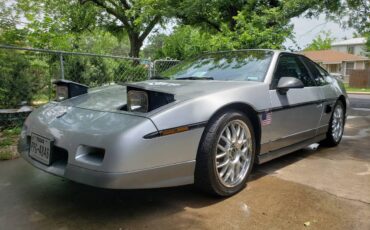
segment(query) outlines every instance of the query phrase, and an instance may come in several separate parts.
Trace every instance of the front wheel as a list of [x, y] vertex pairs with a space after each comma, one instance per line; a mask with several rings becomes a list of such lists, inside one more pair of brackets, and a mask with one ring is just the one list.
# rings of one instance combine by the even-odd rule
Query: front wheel
[[212, 122], [206, 129], [199, 147], [195, 173], [195, 185], [210, 193], [222, 196], [229, 196], [238, 192], [244, 188], [248, 177], [251, 171], [253, 165], [255, 153], [255, 138], [253, 128], [249, 118], [237, 111], [234, 111], [223, 114], [212, 121]]
[[338, 145], [340, 142], [342, 138], [344, 129], [344, 124], [345, 116], [343, 103], [341, 101], [337, 101], [335, 105], [329, 125], [329, 127], [328, 131], [326, 135], [326, 139], [321, 142], [324, 146], [332, 147]]

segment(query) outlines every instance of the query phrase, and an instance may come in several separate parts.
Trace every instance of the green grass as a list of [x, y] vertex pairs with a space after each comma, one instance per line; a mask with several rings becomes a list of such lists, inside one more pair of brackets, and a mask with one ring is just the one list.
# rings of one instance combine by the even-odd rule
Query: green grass
[[49, 96], [45, 94], [38, 94], [40, 95], [35, 95], [32, 99], [32, 100], [31, 104], [35, 106], [36, 106], [48, 103], [49, 101]]
[[344, 85], [346, 89], [347, 92], [370, 92], [370, 88], [369, 87], [367, 88], [358, 88], [350, 87], [348, 83], [345, 83]]
[[1, 150], [0, 153], [0, 161], [3, 160], [10, 160], [18, 157], [18, 155], [12, 151], [8, 150]]
[[12, 139], [8, 137], [4, 137], [3, 139], [0, 139], [0, 147], [4, 147], [9, 146], [13, 144], [13, 140]]
[[0, 131], [0, 160], [8, 160], [17, 158], [18, 156], [16, 145], [17, 145], [18, 137], [21, 131], [21, 127], [14, 127], [16, 128], [11, 128]]

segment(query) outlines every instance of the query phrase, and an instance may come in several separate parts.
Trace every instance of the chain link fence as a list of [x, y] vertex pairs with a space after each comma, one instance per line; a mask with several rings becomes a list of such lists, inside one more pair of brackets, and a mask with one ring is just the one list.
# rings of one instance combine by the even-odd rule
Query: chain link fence
[[156, 60], [153, 62], [152, 75], [153, 76], [157, 76], [161, 75], [162, 72], [178, 64], [179, 62], [179, 60], [162, 59], [160, 60]]
[[178, 63], [178, 60], [157, 60], [152, 62], [148, 59], [134, 58], [118, 56], [71, 52], [4, 46], [0, 46], [0, 130], [6, 127], [10, 127], [19, 125], [29, 113], [31, 109], [46, 103], [55, 98], [55, 91], [52, 81], [59, 79], [64, 79], [74, 81], [91, 87], [95, 87], [112, 84], [118, 82], [140, 81], [149, 79]]

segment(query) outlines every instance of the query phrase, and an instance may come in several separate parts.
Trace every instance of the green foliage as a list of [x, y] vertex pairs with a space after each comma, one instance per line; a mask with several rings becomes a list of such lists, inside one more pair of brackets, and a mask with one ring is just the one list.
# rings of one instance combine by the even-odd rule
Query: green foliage
[[370, 57], [370, 32], [366, 32], [368, 33], [364, 33], [363, 36], [367, 39], [366, 44], [366, 56]]
[[18, 138], [19, 135], [21, 131], [21, 127], [15, 127], [17, 128], [6, 129], [2, 131], [0, 131], [0, 160], [9, 160], [18, 157], [18, 155], [16, 151], [16, 146]]
[[[257, 48], [284, 49], [282, 45], [287, 38], [294, 39], [292, 32], [293, 28], [290, 22], [291, 18], [304, 14], [309, 17], [316, 13], [325, 11], [329, 12], [337, 10], [340, 4], [338, 0], [329, 2], [301, 0], [273, 1], [264, 0], [246, 1], [205, 0], [201, 1], [187, 0], [182, 1], [171, 1], [172, 10], [171, 13], [180, 20], [182, 26], [178, 26], [171, 35], [167, 36], [160, 35], [152, 40], [146, 51], [153, 53], [155, 58], [162, 57], [168, 57], [182, 59], [204, 51], [210, 51]], [[156, 46], [158, 51], [153, 51]]]
[[346, 0], [348, 1], [344, 1], [341, 7], [341, 13], [339, 14], [335, 14], [335, 19], [341, 21], [347, 26], [355, 29], [358, 33], [366, 35], [368, 33], [370, 33], [370, 1], [368, 0]]
[[315, 38], [314, 38], [310, 44], [308, 44], [304, 50], [308, 51], [311, 50], [326, 50], [331, 48], [331, 43], [335, 40], [329, 35], [331, 34], [329, 30], [328, 32], [322, 32]]
[[261, 18], [267, 16], [265, 21], [262, 23], [269, 27], [273, 27], [277, 24], [281, 24], [283, 22], [274, 20], [275, 19], [279, 19], [286, 23], [293, 17], [304, 15], [309, 17], [321, 12], [333, 12], [338, 10], [341, 4], [340, 0], [325, 1], [317, 0], [287, 0], [283, 1], [271, 0], [255, 0], [251, 1], [239, 0], [203, 0], [199, 1], [189, 0], [183, 0], [181, 1], [170, 1], [171, 6], [173, 7], [172, 12], [176, 17], [180, 19], [182, 24], [200, 26], [202, 29], [215, 32], [221, 32], [223, 26], [227, 26], [231, 31], [235, 30], [237, 23], [237, 16], [241, 13], [245, 16], [249, 24], [250, 15], [257, 15]]
[[127, 62], [120, 62], [117, 66], [113, 71], [114, 81], [117, 82], [123, 82], [142, 81], [148, 79], [148, 66], [138, 63], [135, 61], [133, 62], [129, 61]]
[[40, 93], [36, 91], [43, 89], [42, 85], [46, 82], [42, 73], [43, 69], [38, 67], [40, 67], [38, 61], [31, 58], [26, 58], [21, 55], [14, 55], [14, 53], [6, 52], [2, 52], [0, 55], [0, 108], [11, 108], [18, 107], [21, 101], [25, 101], [30, 102], [32, 98], [32, 95]]
[[15, 158], [14, 155], [15, 154], [11, 151], [7, 150], [0, 150], [0, 160], [10, 160], [14, 158]]
[[[234, 24], [231, 30], [228, 23], [221, 23], [218, 32], [212, 32], [201, 27], [185, 26], [178, 26], [171, 35], [167, 36], [162, 35], [152, 38], [152, 42], [145, 52], [152, 52], [152, 56], [156, 58], [165, 58], [167, 57], [182, 60], [206, 51], [232, 50], [237, 49], [262, 48], [281, 49], [282, 45], [286, 38], [292, 36], [292, 27], [287, 20], [281, 17], [280, 12], [276, 9], [271, 9], [267, 7], [261, 7], [252, 12], [241, 11], [233, 18]], [[156, 47], [156, 51], [151, 51]]]
[[15, 144], [15, 140], [13, 139], [17, 138], [18, 135], [20, 135], [21, 129], [20, 127], [18, 127], [14, 128], [6, 129], [2, 131], [1, 130], [2, 134], [0, 138], [0, 147], [4, 147], [8, 146], [13, 145]]
[[[170, 36], [160, 34], [151, 39], [156, 42], [158, 38], [163, 40], [158, 44], [159, 42], [156, 44], [151, 43], [149, 46], [149, 50], [145, 50], [144, 52], [148, 52], [151, 50], [153, 50], [150, 56], [154, 57], [154, 59], [169, 58], [174, 59], [183, 60], [202, 52], [206, 51], [210, 48], [208, 43], [204, 42], [210, 38], [210, 35], [205, 33], [200, 32], [200, 30], [189, 26], [178, 26]], [[155, 46], [156, 50], [152, 48]]]
[[[69, 51], [90, 52], [104, 54], [110, 53], [120, 55], [127, 55], [129, 52], [128, 37], [124, 33], [118, 34], [109, 32], [110, 26], [108, 23], [109, 17], [104, 13], [102, 9], [91, 3], [81, 5], [79, 0], [42, 0], [38, 1], [32, 0], [16, 0], [13, 5], [6, 7], [0, 4], [0, 11], [9, 12], [4, 16], [0, 13], [0, 25], [2, 16], [4, 21], [14, 21], [14, 27], [0, 27], [0, 42], [11, 45], [26, 46], [37, 48]], [[17, 37], [24, 43], [21, 45], [15, 42], [17, 39], [5, 37], [5, 32], [1, 35], [1, 28], [5, 28], [4, 31], [11, 34], [17, 34], [12, 36]], [[12, 15], [16, 12], [28, 20], [21, 23], [14, 20]], [[22, 25], [22, 29], [17, 29], [15, 25]], [[2, 42], [1, 38], [4, 38]]]
[[227, 49], [240, 49], [259, 48], [282, 49], [282, 43], [287, 39], [285, 38], [291, 37], [293, 27], [289, 23], [289, 19], [284, 18], [280, 9], [276, 8], [272, 8], [265, 6], [261, 6], [256, 8], [251, 12], [245, 10], [238, 13], [237, 16], [233, 17], [235, 21], [235, 26], [231, 30], [229, 26], [224, 25], [222, 32], [216, 37], [216, 41], [222, 41], [214, 45]]
[[121, 0], [111, 0], [107, 1], [103, 0], [80, 0], [82, 4], [90, 3], [94, 4], [97, 8], [106, 12], [106, 14], [98, 14], [99, 21], [102, 21], [109, 30], [121, 35], [123, 30], [127, 34], [130, 42], [130, 56], [135, 57], [139, 57], [139, 53], [145, 39], [154, 28], [156, 25], [164, 23], [166, 19], [168, 4], [168, 0], [137, 0], [133, 1]]

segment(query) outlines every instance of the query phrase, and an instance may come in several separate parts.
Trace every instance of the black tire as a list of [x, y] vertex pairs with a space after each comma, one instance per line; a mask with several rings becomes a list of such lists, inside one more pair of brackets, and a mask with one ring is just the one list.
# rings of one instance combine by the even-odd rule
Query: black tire
[[[204, 132], [198, 149], [195, 172], [195, 185], [202, 190], [208, 193], [219, 196], [230, 196], [242, 190], [245, 186], [253, 166], [255, 156], [256, 148], [255, 134], [254, 133], [252, 124], [249, 118], [239, 111], [230, 111], [216, 117], [210, 121]], [[232, 187], [227, 187], [222, 184], [217, 173], [215, 158], [217, 143], [222, 131], [227, 124], [234, 120], [243, 121], [249, 129], [251, 136], [252, 148], [250, 164], [244, 179], [238, 184]]]
[[[333, 109], [333, 110], [329, 124], [328, 132], [326, 134], [326, 139], [320, 142], [320, 145], [327, 147], [332, 147], [337, 146], [340, 142], [342, 138], [344, 127], [345, 121], [344, 123], [345, 115], [345, 109], [343, 103], [339, 100], [338, 100], [335, 105]], [[335, 139], [333, 133], [334, 111], [335, 112], [338, 107], [340, 107], [342, 110], [342, 115], [343, 119], [342, 126], [342, 131], [339, 138]]]

